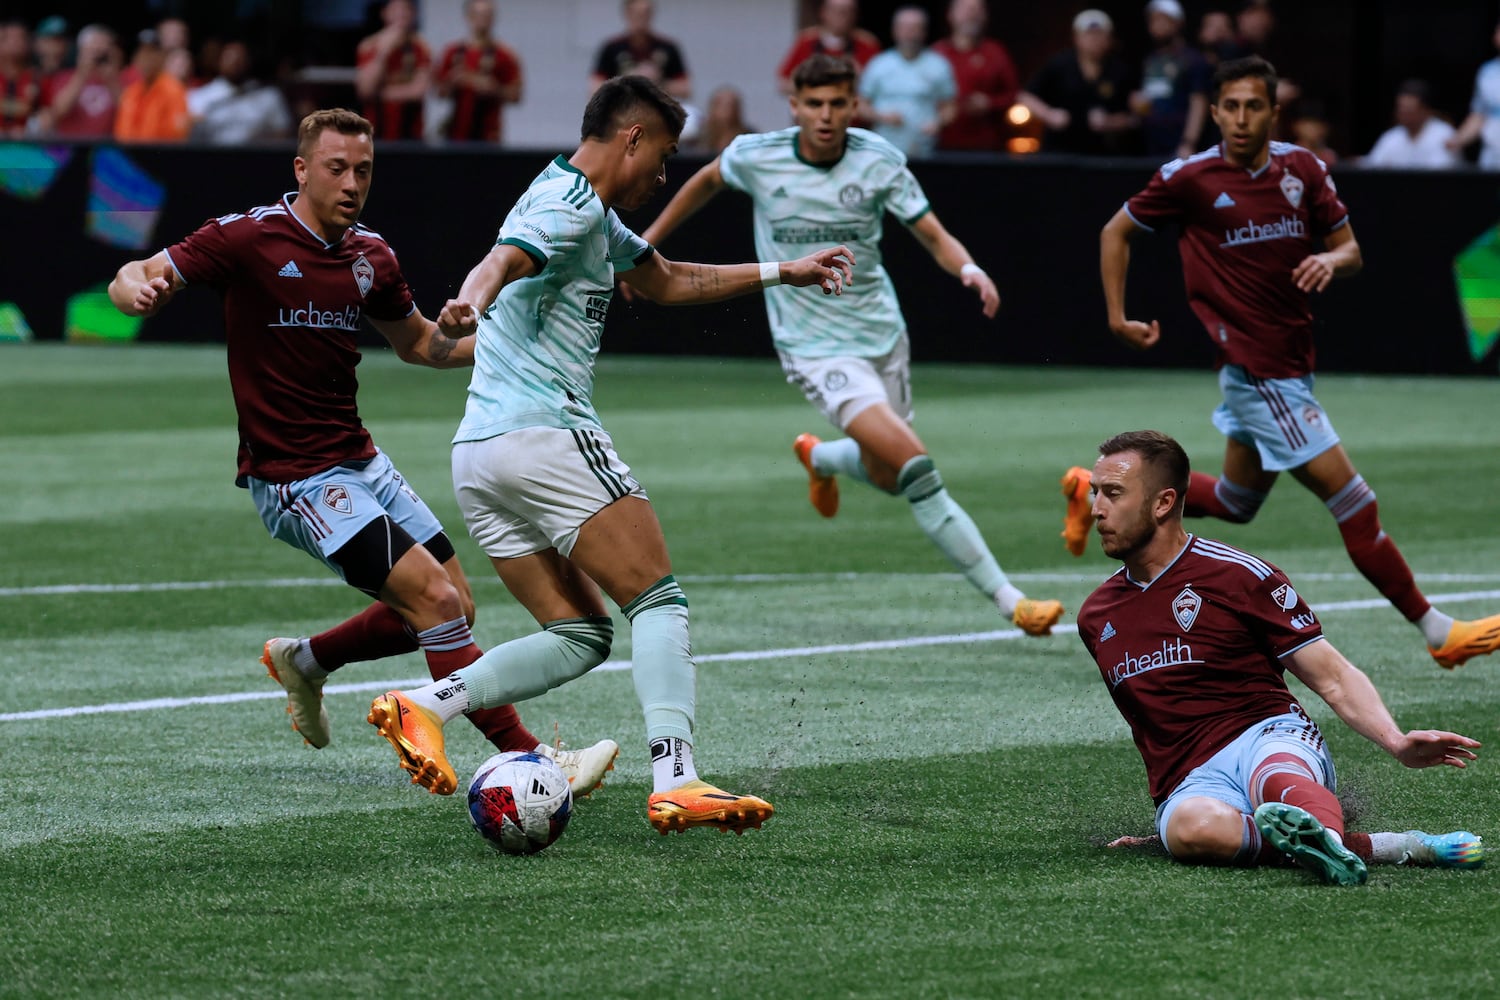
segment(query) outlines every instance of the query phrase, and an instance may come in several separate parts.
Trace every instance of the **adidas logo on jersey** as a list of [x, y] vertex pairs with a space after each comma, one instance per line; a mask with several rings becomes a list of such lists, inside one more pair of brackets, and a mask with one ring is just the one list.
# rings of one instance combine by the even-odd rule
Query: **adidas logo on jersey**
[[787, 197], [787, 192], [785, 187], [779, 187], [774, 191], [772, 193], [772, 197]]
[[278, 272], [278, 276], [283, 277], [292, 277], [299, 278], [303, 276], [295, 261], [289, 260]]
[[1117, 633], [1111, 622], [1107, 621], [1100, 634], [1099, 641], [1101, 642], [1106, 641], [1114, 637]]
[[1235, 206], [1235, 201], [1226, 193], [1221, 193], [1213, 204], [1213, 208], [1220, 209], [1227, 208]]

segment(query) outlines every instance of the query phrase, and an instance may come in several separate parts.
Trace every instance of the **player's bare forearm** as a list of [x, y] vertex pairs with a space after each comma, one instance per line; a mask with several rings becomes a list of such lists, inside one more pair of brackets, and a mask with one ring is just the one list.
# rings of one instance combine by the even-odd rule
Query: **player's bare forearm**
[[427, 337], [420, 347], [420, 360], [415, 362], [432, 368], [452, 368], [469, 367], [473, 365], [475, 336], [471, 335], [455, 338], [450, 336], [434, 323], [430, 327]]
[[526, 252], [511, 244], [497, 244], [467, 275], [456, 299], [472, 306], [476, 313], [482, 314], [488, 308], [505, 285], [535, 273], [537, 269], [534, 261]]
[[1350, 225], [1346, 224], [1325, 236], [1325, 249], [1322, 253], [1312, 254], [1302, 260], [1292, 272], [1292, 281], [1303, 292], [1321, 292], [1336, 278], [1346, 277], [1358, 273], [1362, 266], [1362, 255]]
[[1130, 237], [1133, 230], [1128, 218], [1121, 209], [1100, 232], [1100, 260], [1101, 278], [1107, 311], [1107, 319], [1111, 329], [1116, 329], [1126, 321], [1124, 308], [1126, 284], [1130, 258]]
[[679, 226], [705, 205], [726, 186], [719, 168], [719, 159], [715, 158], [693, 175], [673, 197], [653, 222], [641, 235], [646, 242], [654, 246], [662, 242]]
[[1368, 676], [1344, 657], [1331, 643], [1325, 639], [1307, 644], [1287, 657], [1288, 669], [1312, 690], [1353, 730], [1397, 757], [1406, 737], [1397, 725]]
[[120, 268], [108, 287], [108, 294], [113, 305], [124, 314], [137, 317], [152, 316], [162, 308], [180, 286], [175, 272], [162, 253], [151, 258], [129, 262]]
[[793, 261], [720, 265], [669, 261], [656, 252], [632, 270], [621, 273], [621, 278], [650, 299], [665, 305], [704, 303], [724, 300], [757, 291], [769, 284], [784, 284], [800, 287], [819, 285], [826, 294], [841, 294], [844, 285], [852, 281], [853, 255], [845, 246], [824, 249]]

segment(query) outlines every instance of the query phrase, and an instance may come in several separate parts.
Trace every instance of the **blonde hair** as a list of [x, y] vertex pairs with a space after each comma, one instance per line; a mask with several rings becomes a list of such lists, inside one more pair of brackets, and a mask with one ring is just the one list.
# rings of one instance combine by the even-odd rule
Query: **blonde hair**
[[330, 129], [346, 135], [364, 135], [373, 138], [373, 125], [367, 119], [349, 109], [337, 108], [314, 111], [301, 120], [298, 131], [297, 155], [306, 160], [321, 133]]

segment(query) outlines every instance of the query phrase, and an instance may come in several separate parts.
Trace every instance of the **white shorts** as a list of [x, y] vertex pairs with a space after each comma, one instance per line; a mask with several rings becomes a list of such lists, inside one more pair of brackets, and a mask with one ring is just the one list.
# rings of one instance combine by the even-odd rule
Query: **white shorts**
[[780, 361], [788, 382], [798, 387], [807, 399], [835, 426], [844, 429], [864, 410], [877, 403], [887, 403], [901, 419], [910, 423], [913, 416], [910, 385], [910, 350], [908, 337], [904, 332], [889, 353], [875, 358], [845, 356], [820, 358], [802, 358], [780, 353]]
[[573, 549], [582, 525], [604, 507], [625, 496], [646, 497], [646, 493], [616, 452], [608, 434], [601, 430], [527, 427], [480, 441], [455, 443], [452, 453], [454, 491], [470, 535], [488, 556], [499, 558], [516, 558], [555, 548], [566, 557]]

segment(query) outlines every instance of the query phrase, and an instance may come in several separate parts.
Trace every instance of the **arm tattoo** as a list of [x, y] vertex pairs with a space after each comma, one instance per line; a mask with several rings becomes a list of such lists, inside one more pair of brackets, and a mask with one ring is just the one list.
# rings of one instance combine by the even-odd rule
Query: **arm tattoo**
[[456, 346], [457, 342], [435, 329], [429, 339], [428, 352], [430, 360], [438, 362], [448, 360]]

